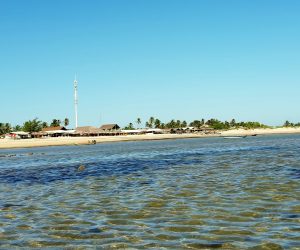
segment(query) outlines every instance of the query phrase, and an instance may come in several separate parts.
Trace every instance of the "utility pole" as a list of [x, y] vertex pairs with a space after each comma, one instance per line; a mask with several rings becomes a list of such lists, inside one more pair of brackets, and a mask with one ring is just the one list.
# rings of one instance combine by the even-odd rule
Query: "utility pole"
[[76, 74], [75, 73], [74, 88], [74, 96], [75, 112], [75, 128], [79, 127], [78, 126], [78, 98], [77, 93], [78, 83], [76, 78]]

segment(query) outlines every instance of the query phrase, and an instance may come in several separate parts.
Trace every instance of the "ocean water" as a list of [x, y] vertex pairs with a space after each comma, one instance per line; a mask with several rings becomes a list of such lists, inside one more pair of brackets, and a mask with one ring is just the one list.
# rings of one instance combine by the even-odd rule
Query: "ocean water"
[[93, 145], [5, 150], [0, 150], [0, 249], [22, 248], [79, 249], [236, 249], [300, 249], [300, 135], [289, 136], [261, 136], [238, 139], [209, 138], [155, 141], [110, 143]]

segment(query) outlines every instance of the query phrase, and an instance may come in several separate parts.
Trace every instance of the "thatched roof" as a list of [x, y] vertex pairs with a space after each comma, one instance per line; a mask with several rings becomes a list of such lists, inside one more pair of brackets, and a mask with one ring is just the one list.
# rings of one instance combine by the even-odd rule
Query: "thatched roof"
[[116, 124], [105, 124], [101, 126], [100, 129], [101, 130], [116, 130], [121, 128]]
[[45, 135], [48, 133], [43, 132], [39, 131], [41, 132], [31, 132], [31, 135], [35, 136], [40, 135]]
[[80, 127], [77, 127], [76, 129], [76, 133], [100, 133], [101, 131], [100, 129], [92, 126], [84, 126]]
[[65, 127], [61, 126], [57, 126], [55, 127], [47, 127], [42, 129], [42, 132], [54, 131], [63, 130], [67, 130]]

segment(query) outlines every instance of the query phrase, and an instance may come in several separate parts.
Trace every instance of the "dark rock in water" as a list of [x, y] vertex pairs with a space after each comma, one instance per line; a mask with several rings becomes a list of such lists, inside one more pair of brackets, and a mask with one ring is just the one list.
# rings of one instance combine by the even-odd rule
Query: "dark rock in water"
[[33, 153], [31, 152], [26, 155], [33, 155]]
[[84, 171], [86, 167], [84, 165], [80, 165], [77, 170], [80, 171]]
[[269, 243], [264, 243], [260, 245], [258, 245], [247, 249], [254, 250], [283, 250], [284, 248], [280, 245], [273, 243], [271, 243], [267, 242]]
[[286, 216], [286, 218], [291, 219], [299, 218], [300, 216], [296, 214], [290, 214]]
[[0, 210], [9, 210], [14, 207], [21, 207], [22, 205], [17, 204], [13, 204], [8, 203], [0, 205]]
[[93, 228], [91, 229], [87, 232], [92, 233], [100, 233], [103, 231], [98, 228]]
[[297, 178], [296, 179], [300, 178], [300, 169], [293, 168], [289, 171], [291, 171], [291, 176], [292, 174], [293, 178]]
[[22, 205], [8, 203], [6, 203], [2, 205], [4, 206], [2, 207], [17, 207]]
[[15, 154], [2, 154], [1, 153], [0, 158], [3, 157], [14, 157], [17, 155]]
[[213, 249], [222, 248], [223, 246], [223, 244], [221, 243], [206, 243], [208, 244], [200, 243], [190, 243], [186, 245], [190, 248], [199, 249]]

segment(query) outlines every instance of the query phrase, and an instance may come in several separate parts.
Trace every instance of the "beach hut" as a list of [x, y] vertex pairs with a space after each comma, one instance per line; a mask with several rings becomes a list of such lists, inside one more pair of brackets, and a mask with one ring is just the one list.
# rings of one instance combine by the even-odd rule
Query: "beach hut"
[[61, 126], [57, 126], [55, 127], [47, 127], [42, 129], [42, 133], [43, 133], [47, 136], [53, 137], [57, 137], [62, 136], [70, 134], [69, 133], [65, 127]]
[[40, 132], [42, 131], [38, 132], [32, 132], [31, 134], [32, 138], [41, 138], [47, 135], [47, 133], [45, 132]]
[[109, 131], [109, 132], [113, 131], [117, 131], [121, 128], [116, 124], [105, 124], [101, 126], [100, 129], [100, 130], [105, 131]]
[[163, 130], [158, 128], [151, 128], [144, 130], [146, 134], [163, 134]]
[[66, 131], [67, 129], [65, 127], [61, 126], [56, 126], [54, 127], [47, 127], [42, 129], [42, 132], [46, 132], [53, 131], [62, 130]]
[[84, 126], [80, 127], [77, 127], [75, 131], [75, 134], [79, 134], [81, 136], [97, 136], [101, 134], [102, 130], [101, 130], [98, 128], [91, 126]]
[[26, 139], [31, 138], [31, 137], [30, 133], [22, 131], [16, 131], [14, 132], [10, 132], [10, 133], [5, 135], [5, 138], [12, 139]]
[[135, 135], [141, 134], [145, 133], [141, 130], [137, 129], [133, 129], [131, 130], [121, 130], [121, 132], [125, 135]]

